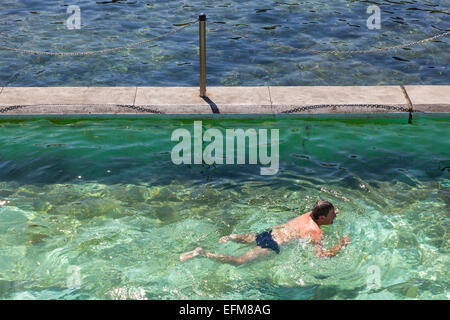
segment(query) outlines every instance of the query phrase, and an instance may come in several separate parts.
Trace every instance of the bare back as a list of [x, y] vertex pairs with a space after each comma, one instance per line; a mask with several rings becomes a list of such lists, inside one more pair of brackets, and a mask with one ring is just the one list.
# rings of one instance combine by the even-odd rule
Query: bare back
[[310, 238], [314, 242], [319, 242], [322, 236], [322, 232], [318, 225], [314, 221], [310, 216], [311, 212], [308, 212], [285, 223], [274, 227], [272, 233], [273, 239], [280, 245], [287, 242], [291, 241], [295, 239], [306, 238]]

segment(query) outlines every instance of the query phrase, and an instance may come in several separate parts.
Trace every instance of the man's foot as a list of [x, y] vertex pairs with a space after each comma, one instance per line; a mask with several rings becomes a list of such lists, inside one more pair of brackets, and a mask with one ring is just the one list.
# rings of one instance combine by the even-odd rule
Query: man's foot
[[204, 255], [205, 251], [203, 248], [199, 247], [197, 247], [197, 248], [189, 252], [184, 253], [180, 255], [180, 260], [183, 261], [190, 259], [191, 259], [196, 256], [200, 255]]

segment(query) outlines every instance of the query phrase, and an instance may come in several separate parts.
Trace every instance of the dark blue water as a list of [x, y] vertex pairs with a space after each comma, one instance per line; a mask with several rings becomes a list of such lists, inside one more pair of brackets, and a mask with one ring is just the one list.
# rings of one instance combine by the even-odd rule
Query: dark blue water
[[[439, 0], [421, 1], [346, 1], [342, 0], [330, 1], [267, 0], [253, 1], [201, 1], [197, 0], [147, 1], [138, 0], [122, 1], [56, 0], [52, 1], [4, 0], [0, 3], [0, 44], [7, 47], [58, 52], [99, 50], [138, 42], [169, 31], [197, 18], [199, 13], [205, 12], [210, 21], [222, 22], [228, 27], [262, 40], [277, 42], [300, 48], [343, 50], [367, 49], [391, 46], [423, 39], [449, 30], [450, 1]], [[382, 55], [315, 55], [275, 48], [239, 37], [217, 29], [212, 23], [208, 23], [207, 34], [208, 71], [207, 80], [209, 85], [360, 85], [405, 84], [449, 84], [449, 37]], [[109, 54], [81, 57], [33, 56], [0, 50], [0, 86], [7, 86], [194, 86], [198, 85], [198, 24], [161, 40], [136, 48]], [[70, 15], [66, 12], [68, 5], [79, 5], [81, 12], [81, 29], [68, 30], [66, 22]], [[365, 10], [374, 3], [381, 9], [381, 30], [369, 30], [366, 23], [370, 15]]]

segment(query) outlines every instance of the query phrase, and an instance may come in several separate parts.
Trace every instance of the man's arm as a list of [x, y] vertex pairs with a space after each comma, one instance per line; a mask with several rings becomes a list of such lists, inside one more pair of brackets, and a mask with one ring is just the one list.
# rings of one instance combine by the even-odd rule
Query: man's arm
[[336, 255], [341, 248], [350, 243], [350, 239], [347, 237], [343, 237], [338, 245], [327, 250], [324, 249], [322, 245], [321, 238], [316, 238], [314, 248], [318, 257], [327, 256], [332, 256]]

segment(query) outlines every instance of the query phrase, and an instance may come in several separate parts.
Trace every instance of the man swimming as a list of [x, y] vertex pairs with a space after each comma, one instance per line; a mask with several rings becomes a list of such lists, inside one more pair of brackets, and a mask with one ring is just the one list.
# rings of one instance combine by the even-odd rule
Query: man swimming
[[314, 206], [311, 211], [295, 218], [283, 224], [275, 226], [269, 231], [258, 234], [253, 233], [247, 234], [233, 234], [219, 238], [219, 242], [223, 243], [229, 240], [240, 243], [251, 243], [256, 242], [257, 246], [240, 256], [236, 257], [212, 253], [200, 247], [180, 255], [180, 260], [183, 261], [199, 256], [215, 259], [222, 262], [238, 265], [251, 261], [261, 256], [269, 254], [273, 252], [280, 253], [279, 246], [295, 239], [306, 238], [310, 238], [313, 244], [317, 256], [334, 256], [344, 246], [350, 243], [349, 237], [343, 237], [338, 245], [327, 250], [323, 248], [322, 243], [323, 235], [320, 226], [332, 224], [338, 212], [330, 202], [323, 200], [319, 200]]

